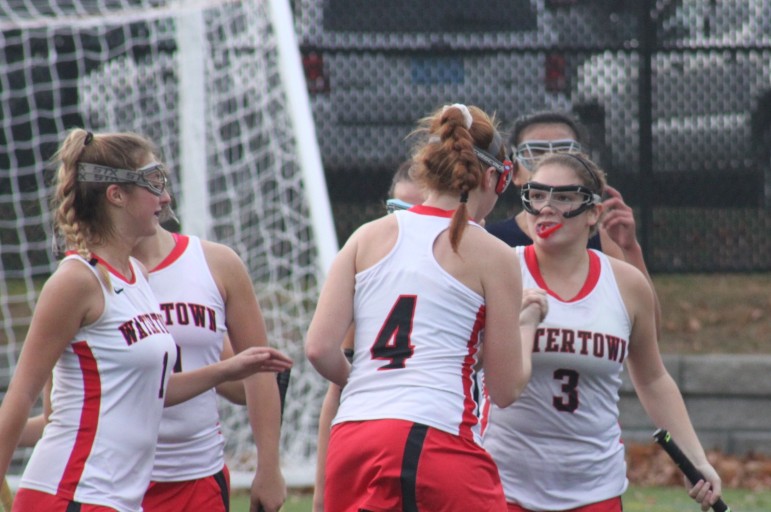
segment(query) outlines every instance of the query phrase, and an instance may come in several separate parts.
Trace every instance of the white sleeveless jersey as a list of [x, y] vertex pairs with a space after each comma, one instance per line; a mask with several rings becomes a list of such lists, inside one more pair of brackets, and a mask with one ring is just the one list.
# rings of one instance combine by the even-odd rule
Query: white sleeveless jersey
[[[179, 348], [180, 359], [175, 371], [189, 371], [220, 361], [226, 327], [224, 301], [207, 264], [199, 238], [175, 234], [176, 246], [163, 262], [150, 271], [150, 284], [159, 302], [167, 329], [171, 332]], [[185, 481], [212, 476], [224, 467], [224, 441], [220, 426], [216, 391], [211, 389], [193, 398], [164, 410], [159, 435], [152, 476], [153, 481]]]
[[[150, 480], [151, 469], [168, 377], [176, 360], [176, 347], [164, 324], [157, 302], [148, 283], [132, 261], [133, 281], [128, 281], [109, 267], [112, 291], [104, 290], [104, 312], [95, 322], [80, 329], [55, 365], [53, 373], [52, 410], [50, 420], [25, 469], [19, 486], [59, 496], [69, 500], [112, 507], [120, 512], [136, 512], [141, 510], [141, 501]], [[67, 256], [88, 266], [98, 276], [98, 271], [79, 256]]]
[[624, 361], [627, 355], [631, 323], [607, 255], [589, 249], [590, 269], [584, 286], [575, 299], [562, 301], [550, 292], [540, 274], [532, 246], [518, 247], [524, 287], [547, 289], [549, 309], [547, 316], [538, 328], [534, 340], [532, 377], [521, 397], [511, 406], [502, 410], [491, 403], [482, 445], [490, 452], [498, 466], [507, 500], [532, 510], [566, 510], [621, 495], [627, 487], [626, 470], [617, 403]]
[[[433, 254], [434, 240], [449, 227], [449, 212], [419, 205], [408, 211], [394, 212], [400, 228], [398, 238], [391, 252], [375, 265], [356, 275], [354, 300], [355, 346], [351, 375], [342, 392], [340, 407], [334, 422], [382, 419], [401, 419], [427, 425], [446, 432], [479, 442], [478, 405], [475, 396], [473, 367], [477, 361], [480, 336], [485, 320], [484, 298], [457, 280], [440, 266]], [[476, 224], [470, 224], [469, 229], [479, 228]]]

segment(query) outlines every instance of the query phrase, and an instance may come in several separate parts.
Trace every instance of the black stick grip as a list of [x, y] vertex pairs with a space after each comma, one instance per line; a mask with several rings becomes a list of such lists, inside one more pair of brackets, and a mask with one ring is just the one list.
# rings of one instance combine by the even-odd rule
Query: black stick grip
[[[276, 374], [278, 388], [280, 401], [280, 411], [281, 421], [283, 418], [284, 406], [289, 383], [291, 374], [291, 369], [286, 369]], [[264, 507], [260, 504], [258, 508], [258, 512], [265, 512]]]
[[[669, 432], [663, 429], [659, 429], [654, 432], [653, 437], [657, 443], [661, 446], [690, 482], [693, 486], [700, 480], [706, 480], [703, 475], [686, 456], [672, 438]], [[731, 512], [731, 509], [723, 501], [720, 497], [711, 507], [716, 512]]]
[[[281, 402], [281, 419], [283, 422], [284, 416], [284, 402], [286, 402], [286, 390], [289, 389], [289, 379], [292, 375], [292, 369], [290, 368], [281, 372], [276, 373], [276, 381], [278, 384], [278, 397]], [[257, 512], [265, 512], [265, 508], [261, 505], [257, 508]]]
[[282, 419], [283, 417], [284, 407], [289, 383], [291, 374], [291, 369], [287, 369], [280, 372], [276, 375], [279, 393], [280, 401], [280, 412]]

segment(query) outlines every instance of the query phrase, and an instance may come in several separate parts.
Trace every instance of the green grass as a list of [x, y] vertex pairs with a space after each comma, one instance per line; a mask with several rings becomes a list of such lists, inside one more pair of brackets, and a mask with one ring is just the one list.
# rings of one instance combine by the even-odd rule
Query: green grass
[[[290, 492], [288, 499], [282, 507], [280, 512], [310, 512], [312, 509], [312, 496], [309, 494], [294, 494]], [[231, 496], [231, 503], [230, 512], [250, 512], [249, 507], [249, 495], [245, 493], [239, 493]]]
[[[696, 512], [701, 509], [686, 494], [684, 487], [631, 487], [623, 497], [624, 512], [686, 512], [691, 511]], [[724, 501], [734, 512], [768, 512], [771, 508], [771, 491], [754, 491], [743, 489], [725, 489], [724, 494]]]
[[[623, 499], [624, 512], [697, 512], [701, 509], [688, 497], [683, 487], [630, 487]], [[771, 510], [771, 490], [763, 491], [753, 491], [741, 489], [726, 489], [724, 493], [724, 501], [734, 512], [767, 512]], [[311, 512], [311, 498], [310, 494], [296, 495], [292, 494], [282, 508], [281, 512]], [[231, 507], [231, 512], [249, 512], [249, 503], [248, 496], [242, 495], [233, 496]]]

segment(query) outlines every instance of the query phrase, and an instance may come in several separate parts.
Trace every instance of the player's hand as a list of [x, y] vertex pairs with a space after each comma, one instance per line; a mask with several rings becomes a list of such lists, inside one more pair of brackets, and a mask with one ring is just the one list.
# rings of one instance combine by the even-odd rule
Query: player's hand
[[606, 189], [609, 198], [603, 201], [604, 211], [601, 223], [603, 228], [613, 242], [614, 242], [625, 252], [632, 251], [637, 244], [635, 219], [632, 208], [625, 203], [622, 196], [618, 190], [608, 185]]
[[685, 485], [691, 498], [699, 504], [703, 512], [710, 510], [712, 506], [720, 496], [722, 491], [721, 486], [721, 479], [713, 467], [707, 463], [696, 468], [704, 475], [706, 480], [700, 480], [695, 485], [691, 485], [688, 479], [684, 478]]
[[[315, 492], [314, 494], [312, 506], [312, 512], [324, 512], [324, 507], [323, 496], [317, 497]], [[322, 493], [317, 493], [322, 495], [324, 494]]]
[[264, 468], [258, 470], [252, 483], [250, 512], [278, 512], [283, 505], [287, 497], [287, 490], [283, 476], [279, 468]]
[[688, 495], [701, 506], [701, 510], [704, 512], [708, 511], [717, 500], [722, 492], [722, 483], [720, 480], [720, 476], [710, 464], [705, 463], [695, 467], [703, 475], [706, 480], [699, 480], [695, 485], [691, 486], [691, 482], [685, 477], [685, 486], [688, 491]]
[[710, 483], [704, 480], [699, 480], [696, 485], [690, 488], [688, 492], [689, 496], [700, 505], [701, 510], [705, 512], [709, 511], [712, 505], [718, 499], [719, 495], [715, 493]]
[[548, 304], [547, 295], [544, 290], [537, 288], [523, 288], [522, 305], [520, 313], [520, 325], [537, 325], [541, 323], [548, 313]]
[[292, 367], [293, 362], [290, 358], [274, 348], [264, 347], [251, 347], [219, 363], [225, 366], [226, 380], [236, 380], [245, 378], [257, 372], [278, 372], [283, 371]]

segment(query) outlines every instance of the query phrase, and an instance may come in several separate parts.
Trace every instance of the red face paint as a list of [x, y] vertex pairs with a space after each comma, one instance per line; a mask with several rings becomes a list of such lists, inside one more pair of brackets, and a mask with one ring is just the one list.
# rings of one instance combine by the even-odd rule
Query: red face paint
[[550, 227], [537, 232], [537, 234], [540, 238], [545, 239], [552, 235], [555, 232], [562, 227], [564, 226], [561, 222], [560, 224], [556, 224]]

